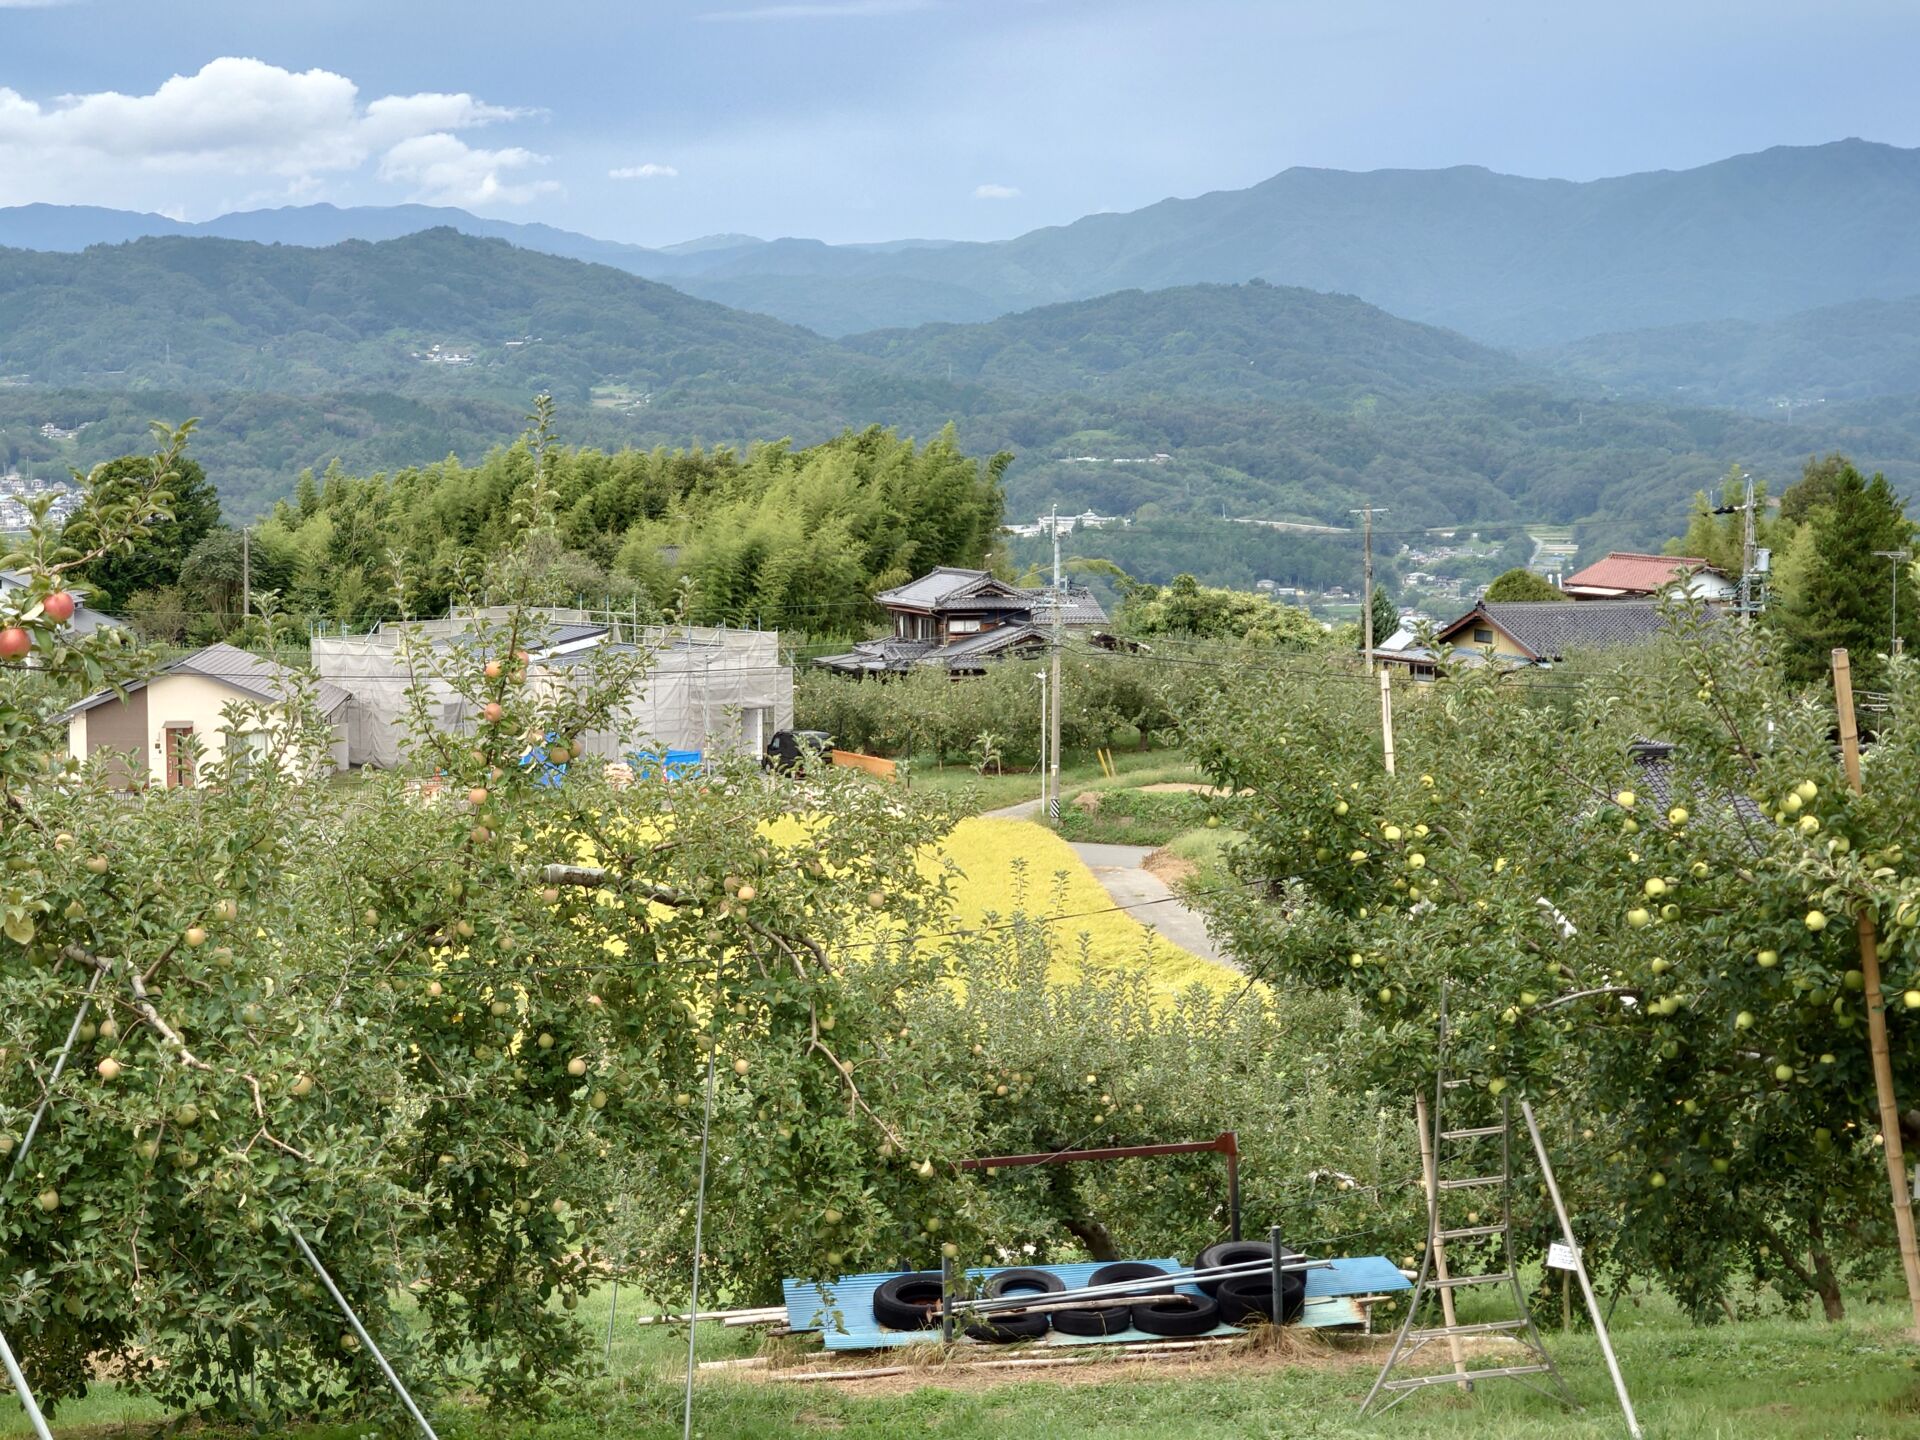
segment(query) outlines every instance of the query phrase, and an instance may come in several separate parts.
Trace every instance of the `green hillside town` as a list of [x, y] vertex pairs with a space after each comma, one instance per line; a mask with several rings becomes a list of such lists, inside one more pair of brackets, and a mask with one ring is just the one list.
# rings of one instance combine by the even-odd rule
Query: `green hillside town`
[[1814, 1440], [1920, 1437], [1920, 451], [1920, 122], [1909, 100], [1920, 13], [1867, 0], [1716, 7], [1103, 0], [666, 0], [661, 5], [137, 6], [125, 0], [0, 1], [0, 1440], [761, 1440], [766, 1437]]

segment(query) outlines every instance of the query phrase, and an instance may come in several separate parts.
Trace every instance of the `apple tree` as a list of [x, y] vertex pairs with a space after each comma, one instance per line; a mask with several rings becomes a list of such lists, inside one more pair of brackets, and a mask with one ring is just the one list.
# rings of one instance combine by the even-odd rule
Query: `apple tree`
[[[1447, 997], [1449, 1072], [1476, 1080], [1483, 1101], [1513, 1085], [1542, 1108], [1567, 1149], [1586, 1242], [1621, 1266], [1659, 1274], [1697, 1315], [1719, 1306], [1737, 1269], [1840, 1310], [1836, 1268], [1846, 1257], [1884, 1264], [1890, 1233], [1851, 916], [1874, 912], [1892, 937], [1885, 960], [1891, 995], [1920, 986], [1908, 937], [1913, 916], [1911, 785], [1916, 747], [1906, 677], [1873, 746], [1865, 799], [1847, 794], [1830, 745], [1831, 697], [1789, 687], [1766, 638], [1677, 606], [1669, 637], [1573, 680], [1460, 670], [1396, 707], [1397, 776], [1383, 774], [1371, 683], [1225, 682], [1187, 706], [1188, 737], [1206, 770], [1239, 795], [1221, 808], [1250, 837], [1233, 862], [1253, 887], [1208, 901], [1245, 955], [1278, 984], [1343, 989], [1373, 1016], [1375, 1047], [1366, 1074], [1408, 1096], [1431, 1088], [1441, 993]], [[1896, 1005], [1891, 1025], [1896, 1076], [1904, 1090], [1920, 1079], [1920, 1021]]]

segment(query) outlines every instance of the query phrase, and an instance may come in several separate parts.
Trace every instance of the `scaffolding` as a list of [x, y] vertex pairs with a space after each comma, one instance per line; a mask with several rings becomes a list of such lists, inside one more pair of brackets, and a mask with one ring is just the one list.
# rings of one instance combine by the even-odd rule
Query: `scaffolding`
[[[608, 645], [647, 653], [653, 660], [613, 728], [580, 736], [587, 754], [618, 760], [641, 750], [688, 750], [706, 753], [762, 754], [770, 735], [793, 724], [793, 671], [781, 656], [778, 632], [718, 627], [646, 624], [620, 612], [551, 607], [536, 612], [540, 632], [529, 642], [528, 685], [561, 688], [576, 683], [577, 667]], [[439, 726], [448, 733], [469, 734], [476, 725], [475, 707], [429, 667], [409, 667], [402, 645], [445, 645], [510, 620], [510, 611], [497, 607], [456, 610], [442, 620], [384, 623], [360, 635], [313, 635], [311, 643], [314, 670], [353, 696], [345, 714], [349, 765], [395, 768], [406, 760], [408, 692], [418, 683]]]

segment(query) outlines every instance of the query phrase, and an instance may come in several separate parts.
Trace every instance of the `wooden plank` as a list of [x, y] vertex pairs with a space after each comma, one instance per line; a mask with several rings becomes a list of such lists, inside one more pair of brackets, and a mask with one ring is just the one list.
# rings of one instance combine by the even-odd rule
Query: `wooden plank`
[[835, 766], [857, 769], [881, 778], [897, 779], [897, 763], [893, 760], [836, 749], [830, 752], [831, 761]]

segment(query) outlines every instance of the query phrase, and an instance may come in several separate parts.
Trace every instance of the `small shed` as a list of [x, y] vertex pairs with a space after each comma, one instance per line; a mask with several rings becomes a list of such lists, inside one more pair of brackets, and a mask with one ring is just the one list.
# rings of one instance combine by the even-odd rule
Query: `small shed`
[[[105, 690], [82, 701], [69, 712], [69, 751], [83, 760], [106, 750], [133, 757], [126, 784], [158, 783], [168, 788], [190, 787], [203, 782], [195, 763], [194, 740], [202, 762], [222, 757], [231, 743], [260, 744], [273, 725], [234, 731], [224, 711], [235, 700], [285, 705], [295, 693], [295, 671], [280, 663], [221, 642], [168, 663], [150, 678], [129, 684], [121, 694]], [[333, 767], [343, 770], [346, 760], [345, 712], [350, 697], [344, 689], [323, 680], [318, 683], [315, 699], [322, 717], [334, 726]]]

